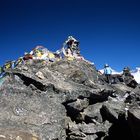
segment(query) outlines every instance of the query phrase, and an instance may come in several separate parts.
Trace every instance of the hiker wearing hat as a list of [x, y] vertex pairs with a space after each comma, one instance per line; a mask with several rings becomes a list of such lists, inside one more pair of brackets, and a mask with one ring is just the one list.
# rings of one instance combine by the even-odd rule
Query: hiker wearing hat
[[124, 67], [123, 72], [123, 76], [127, 76], [134, 77], [131, 75], [130, 68], [128, 67]]
[[112, 70], [108, 64], [105, 64], [104, 67], [104, 74], [106, 78], [107, 82], [107, 83], [111, 84], [112, 82], [111, 83], [112, 79], [111, 74], [112, 74]]

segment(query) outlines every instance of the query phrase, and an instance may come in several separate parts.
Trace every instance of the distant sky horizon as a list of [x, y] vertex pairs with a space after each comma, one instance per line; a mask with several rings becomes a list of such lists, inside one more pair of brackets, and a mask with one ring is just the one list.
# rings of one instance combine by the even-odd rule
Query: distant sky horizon
[[34, 47], [38, 45], [42, 45], [52, 51], [55, 51], [61, 48], [63, 43], [67, 38], [70, 35], [74, 36], [80, 43], [81, 54], [88, 60], [94, 62], [97, 69], [102, 69], [105, 63], [107, 63], [114, 69], [118, 71], [122, 71], [125, 66], [129, 66], [131, 69], [135, 69], [136, 67], [140, 67], [140, 62], [139, 58], [140, 46], [140, 0], [0, 0], [0, 49], [1, 47], [0, 65], [2, 65], [8, 60], [15, 60], [19, 57], [24, 55], [24, 52], [30, 52]]

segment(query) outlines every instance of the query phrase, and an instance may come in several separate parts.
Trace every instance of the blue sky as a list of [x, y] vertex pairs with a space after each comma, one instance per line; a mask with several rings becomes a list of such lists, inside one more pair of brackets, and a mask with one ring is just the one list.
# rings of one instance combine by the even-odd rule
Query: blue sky
[[80, 41], [81, 54], [87, 59], [95, 63], [97, 69], [102, 69], [104, 64], [107, 63], [113, 68], [120, 72], [125, 66], [130, 66], [131, 70], [136, 67], [140, 67], [139, 55], [140, 49], [140, 4], [139, 0], [0, 0], [0, 49], [1, 47], [0, 65], [4, 64], [5, 61], [10, 60], [14, 60], [23, 55], [25, 51], [28, 52], [37, 45], [42, 45], [53, 51], [61, 48], [62, 44], [69, 35], [73, 35], [77, 39]]

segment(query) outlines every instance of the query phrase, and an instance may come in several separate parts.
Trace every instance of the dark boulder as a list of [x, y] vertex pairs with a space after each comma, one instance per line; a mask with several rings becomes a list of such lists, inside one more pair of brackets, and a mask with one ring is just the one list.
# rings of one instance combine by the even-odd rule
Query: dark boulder
[[134, 106], [130, 108], [128, 112], [128, 117], [129, 127], [130, 127], [133, 134], [133, 139], [138, 140], [140, 139], [140, 107], [138, 106]]

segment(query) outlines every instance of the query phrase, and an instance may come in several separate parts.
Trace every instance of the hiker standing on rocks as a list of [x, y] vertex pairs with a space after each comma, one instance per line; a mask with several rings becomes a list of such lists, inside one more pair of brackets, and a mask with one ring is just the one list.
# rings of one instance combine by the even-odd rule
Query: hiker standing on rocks
[[111, 78], [112, 71], [111, 67], [107, 64], [105, 64], [104, 69], [104, 74], [106, 77], [107, 82], [110, 84], [112, 83], [112, 76]]

